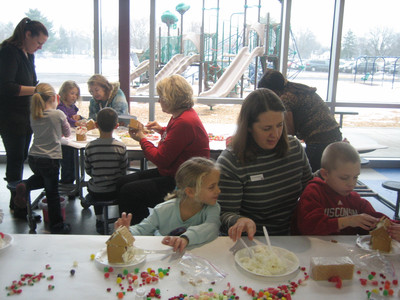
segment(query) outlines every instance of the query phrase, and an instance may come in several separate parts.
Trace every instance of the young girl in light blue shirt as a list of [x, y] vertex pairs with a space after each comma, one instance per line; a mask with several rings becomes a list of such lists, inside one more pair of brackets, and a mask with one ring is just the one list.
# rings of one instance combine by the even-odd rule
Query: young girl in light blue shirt
[[129, 227], [132, 218], [132, 214], [121, 213], [122, 215], [115, 224], [115, 228], [122, 226], [127, 226], [133, 235], [161, 235], [165, 236], [162, 243], [173, 247], [174, 251], [178, 251], [182, 252], [188, 245], [194, 245], [212, 241], [219, 235], [220, 219], [220, 207], [217, 201], [220, 191], [218, 186], [220, 174], [219, 170], [214, 162], [208, 159], [199, 157], [194, 157], [183, 163], [178, 170], [175, 177], [176, 183], [176, 189], [173, 194], [167, 196], [168, 200], [156, 206], [153, 210], [151, 214], [140, 223]]

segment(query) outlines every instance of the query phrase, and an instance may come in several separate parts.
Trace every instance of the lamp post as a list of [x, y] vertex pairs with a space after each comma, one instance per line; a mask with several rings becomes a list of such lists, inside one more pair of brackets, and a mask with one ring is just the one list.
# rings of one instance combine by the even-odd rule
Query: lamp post
[[190, 5], [187, 5], [183, 3], [181, 3], [176, 6], [176, 10], [181, 16], [181, 27], [180, 50], [181, 55], [183, 52], [183, 15], [190, 9]]
[[168, 59], [169, 60], [170, 58], [170, 45], [169, 41], [170, 35], [170, 26], [175, 24], [178, 20], [176, 16], [171, 12], [169, 11], [167, 11], [163, 13], [161, 17], [162, 22], [163, 22], [167, 25], [168, 29], [167, 53]]

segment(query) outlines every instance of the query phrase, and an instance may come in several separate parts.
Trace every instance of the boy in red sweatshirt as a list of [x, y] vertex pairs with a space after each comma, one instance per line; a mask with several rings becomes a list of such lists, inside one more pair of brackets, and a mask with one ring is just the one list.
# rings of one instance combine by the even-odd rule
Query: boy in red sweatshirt
[[[367, 200], [362, 198], [353, 190], [357, 182], [361, 167], [359, 154], [349, 143], [343, 142], [336, 142], [329, 145], [324, 151], [321, 160], [321, 164], [320, 175], [323, 179], [316, 177], [308, 183], [300, 198], [295, 214], [295, 233], [299, 233], [305, 235], [331, 235], [338, 234], [342, 235], [369, 234], [370, 230], [374, 229], [379, 220], [384, 214], [377, 212]], [[393, 221], [388, 231], [393, 239], [400, 241], [400, 225]]]

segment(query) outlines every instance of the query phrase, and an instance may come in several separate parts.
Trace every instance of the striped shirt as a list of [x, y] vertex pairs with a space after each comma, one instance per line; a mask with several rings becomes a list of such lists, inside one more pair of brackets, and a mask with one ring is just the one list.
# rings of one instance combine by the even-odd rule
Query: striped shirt
[[308, 181], [312, 178], [311, 169], [301, 143], [295, 138], [289, 135], [289, 150], [286, 156], [282, 158], [277, 158], [273, 150], [262, 150], [255, 160], [244, 165], [240, 164], [237, 158], [230, 148], [222, 152], [217, 161], [221, 169], [221, 174], [219, 186], [221, 191], [218, 201], [221, 207], [221, 231], [226, 234], [229, 228], [234, 225], [240, 217], [246, 217], [252, 219], [257, 227], [257, 235], [263, 235], [262, 226], [266, 226], [270, 235], [289, 235], [291, 219], [298, 200]]
[[128, 159], [125, 144], [112, 138], [99, 138], [88, 143], [85, 149], [85, 168], [86, 172], [91, 178], [88, 183], [88, 189], [92, 192], [99, 193], [103, 193], [116, 191], [116, 182], [121, 176], [126, 175], [126, 171], [128, 166]]

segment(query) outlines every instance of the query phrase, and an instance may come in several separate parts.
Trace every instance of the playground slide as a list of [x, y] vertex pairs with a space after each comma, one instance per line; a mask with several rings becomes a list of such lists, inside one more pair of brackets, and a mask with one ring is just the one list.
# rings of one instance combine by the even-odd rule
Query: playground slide
[[[195, 54], [191, 56], [185, 56], [182, 54], [178, 54], [171, 58], [171, 59], [157, 74], [155, 77], [155, 82], [156, 84], [161, 80], [164, 78], [173, 74], [180, 74], [184, 72], [192, 63], [197, 62], [201, 59], [199, 54]], [[145, 85], [140, 87], [136, 90], [136, 94], [138, 94], [143, 93], [147, 91], [149, 87], [149, 83]]]
[[142, 74], [146, 71], [148, 70], [149, 66], [149, 60], [144, 60], [144, 61], [140, 63], [130, 75], [130, 80], [131, 82]]
[[255, 48], [250, 54], [248, 47], [243, 47], [238, 54], [234, 60], [219, 79], [210, 90], [203, 92], [198, 96], [203, 97], [225, 97], [231, 92], [235, 85], [243, 74], [250, 64], [253, 58], [257, 56], [262, 56], [264, 52], [264, 47], [259, 47]]

